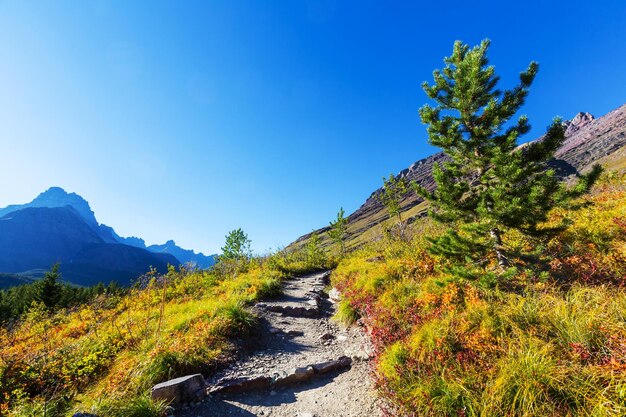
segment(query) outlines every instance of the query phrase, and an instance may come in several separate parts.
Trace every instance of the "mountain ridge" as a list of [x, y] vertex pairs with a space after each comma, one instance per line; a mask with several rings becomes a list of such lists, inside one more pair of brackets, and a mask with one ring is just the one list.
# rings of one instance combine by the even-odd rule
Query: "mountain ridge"
[[193, 265], [203, 269], [210, 267], [215, 263], [215, 255], [205, 255], [201, 252], [185, 249], [174, 244], [168, 244], [174, 240], [169, 240], [162, 245], [158, 244], [147, 246], [144, 240], [136, 237], [122, 237], [117, 234], [113, 227], [99, 223], [87, 200], [77, 193], [65, 191], [62, 187], [52, 186], [35, 197], [31, 202], [23, 204], [13, 204], [0, 209], [0, 218], [8, 214], [27, 208], [35, 208], [40, 207], [57, 208], [67, 206], [72, 207], [99, 236], [107, 243], [119, 243], [147, 250], [153, 253], [168, 253], [174, 256], [180, 263]]
[[27, 207], [9, 213], [0, 218], [0, 271], [21, 276], [32, 275], [31, 272], [45, 270], [55, 263], [60, 263], [60, 268], [65, 280], [77, 285], [91, 285], [101, 282], [107, 283], [113, 281], [125, 285], [154, 267], [160, 272], [166, 272], [169, 264], [177, 266], [180, 262], [171, 254], [158, 254], [118, 243], [108, 243], [89, 225], [78, 211], [71, 206], [62, 207]]

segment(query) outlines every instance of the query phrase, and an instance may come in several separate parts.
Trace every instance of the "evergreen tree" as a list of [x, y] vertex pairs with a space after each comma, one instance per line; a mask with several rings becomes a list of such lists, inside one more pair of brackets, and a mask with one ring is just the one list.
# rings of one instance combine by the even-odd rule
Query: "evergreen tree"
[[63, 285], [60, 283], [61, 275], [59, 271], [59, 264], [55, 263], [48, 272], [46, 272], [43, 279], [39, 282], [37, 284], [35, 291], [35, 300], [41, 302], [50, 310], [52, 310], [60, 304], [63, 292]]
[[388, 211], [390, 217], [396, 217], [401, 226], [403, 222], [401, 211], [401, 203], [408, 191], [408, 185], [406, 179], [401, 177], [395, 177], [391, 173], [387, 179], [383, 178], [384, 182], [382, 192], [379, 196], [380, 201], [384, 204]]
[[435, 102], [435, 106], [425, 105], [420, 109], [421, 120], [428, 126], [429, 143], [443, 149], [449, 160], [433, 167], [433, 174], [437, 187], [432, 193], [417, 185], [417, 192], [431, 203], [431, 215], [436, 219], [452, 226], [443, 236], [431, 240], [431, 251], [462, 263], [486, 265], [490, 253], [494, 255], [501, 268], [510, 266], [512, 254], [503, 243], [502, 236], [512, 228], [530, 236], [537, 236], [548, 231], [537, 227], [547, 219], [548, 212], [556, 205], [586, 192], [601, 173], [601, 168], [596, 165], [588, 175], [581, 177], [575, 187], [567, 189], [546, 164], [564, 140], [564, 129], [560, 119], [555, 119], [542, 139], [518, 148], [518, 138], [529, 131], [530, 126], [526, 117], [522, 116], [514, 123], [509, 122], [523, 104], [537, 72], [539, 64], [532, 62], [520, 75], [520, 84], [511, 90], [500, 91], [496, 88], [499, 80], [494, 67], [488, 64], [487, 53], [489, 41], [485, 40], [473, 49], [459, 41], [454, 44], [452, 55], [444, 59], [445, 68], [434, 71], [434, 84], [423, 83], [426, 94]]
[[343, 208], [340, 208], [335, 221], [330, 221], [330, 228], [328, 234], [331, 240], [335, 243], [339, 245], [342, 256], [345, 252], [345, 243], [344, 239], [347, 231], [347, 219], [344, 217], [345, 213]]
[[223, 253], [220, 258], [224, 260], [234, 260], [238, 261], [243, 260], [248, 260], [251, 255], [250, 246], [251, 242], [248, 238], [247, 234], [240, 228], [238, 228], [229, 232], [226, 236], [225, 246], [221, 248]]
[[12, 316], [11, 307], [9, 303], [8, 302], [8, 298], [7, 294], [4, 290], [0, 290], [0, 323], [1, 323], [7, 320]]
[[319, 236], [317, 232], [313, 232], [310, 237], [308, 242], [306, 246], [306, 260], [309, 267], [316, 269], [324, 268], [326, 263], [326, 257], [320, 245], [320, 241]]

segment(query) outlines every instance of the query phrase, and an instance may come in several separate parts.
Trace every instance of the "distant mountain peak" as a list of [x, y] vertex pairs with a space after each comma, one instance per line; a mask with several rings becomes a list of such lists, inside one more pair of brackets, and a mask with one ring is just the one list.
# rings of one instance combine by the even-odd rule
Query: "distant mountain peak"
[[47, 207], [52, 208], [70, 206], [77, 212], [92, 229], [98, 229], [98, 224], [95, 215], [87, 201], [79, 195], [75, 193], [67, 193], [62, 187], [54, 186], [41, 193], [30, 202], [25, 204], [17, 204], [8, 206], [4, 208], [0, 208], [0, 217], [12, 212], [26, 208], [33, 207]]
[[92, 228], [97, 229], [98, 225], [95, 215], [87, 201], [79, 195], [75, 193], [68, 193], [62, 187], [54, 186], [38, 195], [29, 205], [32, 207], [56, 207], [71, 206], [77, 211]]
[[62, 187], [54, 186], [50, 187], [45, 191], [41, 193], [40, 194], [40, 195], [49, 194], [61, 194], [65, 195], [68, 194]]
[[78, 195], [75, 193], [69, 193], [63, 188], [59, 186], [51, 186], [45, 191], [41, 193], [40, 194], [40, 195], [45, 194], [55, 194], [68, 195], [72, 194], [73, 195]]
[[566, 128], [565, 136], [570, 136], [576, 132], [583, 127], [595, 120], [594, 116], [588, 112], [578, 112], [571, 120], [563, 122]]
[[40, 199], [61, 199], [70, 200], [83, 201], [88, 204], [86, 200], [79, 195], [75, 193], [68, 193], [61, 187], [56, 186], [52, 186], [45, 191], [39, 194], [33, 201]]

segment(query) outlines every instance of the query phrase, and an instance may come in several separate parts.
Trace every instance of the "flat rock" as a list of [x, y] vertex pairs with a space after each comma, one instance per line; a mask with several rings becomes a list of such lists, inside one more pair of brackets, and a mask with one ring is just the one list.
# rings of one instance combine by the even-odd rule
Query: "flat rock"
[[312, 378], [315, 373], [314, 367], [310, 366], [306, 366], [308, 367], [294, 368], [284, 373], [277, 374], [273, 382], [273, 386], [280, 387], [289, 386], [295, 384], [306, 381]]
[[312, 365], [311, 367], [313, 368], [315, 373], [324, 374], [331, 372], [349, 367], [352, 363], [352, 359], [345, 356], [343, 356], [335, 360], [330, 361]]
[[154, 386], [152, 389], [151, 394], [153, 400], [162, 400], [174, 404], [178, 404], [186, 402], [194, 401], [203, 396], [206, 384], [204, 378], [201, 374], [194, 374], [163, 382]]
[[318, 306], [318, 300], [316, 299], [310, 299], [306, 301], [306, 304], [316, 307]]
[[209, 394], [213, 395], [226, 394], [237, 394], [257, 390], [265, 389], [270, 387], [271, 378], [264, 376], [249, 378], [240, 378], [222, 381], [209, 389]]
[[294, 306], [290, 305], [266, 305], [264, 308], [269, 311], [273, 312], [280, 313], [284, 316], [297, 317], [317, 317], [320, 313], [318, 308], [316, 307]]

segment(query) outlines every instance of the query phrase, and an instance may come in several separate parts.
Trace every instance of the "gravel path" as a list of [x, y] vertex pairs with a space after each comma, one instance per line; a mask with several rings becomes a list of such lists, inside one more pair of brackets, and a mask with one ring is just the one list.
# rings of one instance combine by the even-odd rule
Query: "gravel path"
[[329, 272], [306, 275], [288, 280], [284, 284], [283, 295], [276, 299], [258, 304], [253, 308], [261, 320], [260, 333], [255, 339], [254, 348], [226, 369], [220, 372], [208, 381], [210, 394], [205, 401], [176, 414], [183, 417], [243, 416], [302, 417], [344, 417], [381, 416], [373, 388], [369, 370], [369, 358], [370, 348], [367, 337], [359, 327], [344, 329], [329, 319], [335, 312], [335, 305], [323, 292]]

